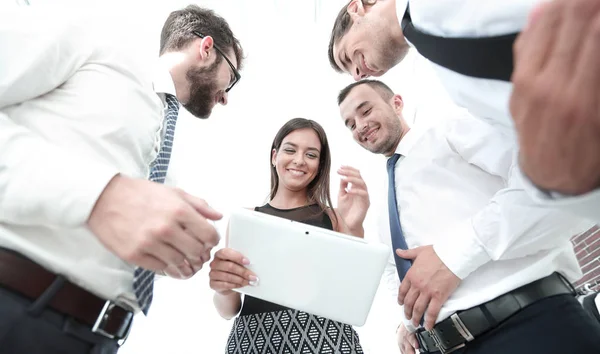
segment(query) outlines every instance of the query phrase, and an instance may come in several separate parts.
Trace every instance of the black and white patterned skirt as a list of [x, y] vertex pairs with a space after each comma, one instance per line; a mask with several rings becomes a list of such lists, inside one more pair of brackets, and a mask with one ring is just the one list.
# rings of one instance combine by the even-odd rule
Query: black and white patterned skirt
[[294, 354], [298, 353], [315, 354], [362, 354], [363, 350], [360, 345], [358, 335], [352, 326], [296, 310], [286, 310], [239, 316], [235, 319], [234, 325], [229, 336], [225, 353], [230, 354]]

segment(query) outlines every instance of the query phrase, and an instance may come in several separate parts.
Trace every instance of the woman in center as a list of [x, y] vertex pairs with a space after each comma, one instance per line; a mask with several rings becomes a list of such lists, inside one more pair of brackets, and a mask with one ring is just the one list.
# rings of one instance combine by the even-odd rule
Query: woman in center
[[[329, 190], [331, 159], [327, 137], [322, 127], [312, 120], [296, 118], [287, 122], [276, 135], [270, 152], [271, 168], [271, 190], [269, 203], [254, 208], [256, 211], [360, 237], [364, 237], [363, 222], [370, 203], [366, 186], [358, 170], [351, 167], [342, 167], [337, 171], [342, 177], [338, 199], [338, 209], [333, 209]], [[233, 354], [260, 353], [335, 353], [354, 354], [363, 353], [358, 336], [352, 326], [248, 296], [242, 302], [241, 295], [232, 289], [248, 285], [257, 285], [260, 279], [244, 266], [250, 263], [243, 255], [229, 248], [223, 248], [215, 253], [214, 259], [210, 265], [210, 286], [215, 292], [214, 303], [220, 315], [227, 320], [237, 316], [230, 334], [225, 352]]]

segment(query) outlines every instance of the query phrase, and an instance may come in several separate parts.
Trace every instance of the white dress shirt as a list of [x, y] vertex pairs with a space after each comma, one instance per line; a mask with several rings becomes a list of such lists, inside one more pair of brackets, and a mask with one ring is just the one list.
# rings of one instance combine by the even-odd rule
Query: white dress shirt
[[[513, 172], [513, 140], [489, 124], [466, 113], [462, 116], [432, 126], [423, 124], [414, 126], [401, 141], [395, 153], [402, 155], [395, 167], [395, 187], [402, 228], [409, 249], [430, 244], [447, 267], [463, 281], [444, 305], [438, 317], [438, 322], [457, 311], [473, 307], [528, 283], [558, 271], [573, 281], [582, 277], [569, 237], [592, 227], [592, 222], [567, 215], [562, 211], [531, 205], [519, 185], [511, 182], [510, 176]], [[386, 271], [389, 287], [397, 295], [399, 281], [392, 256]], [[382, 225], [382, 241], [391, 246], [389, 224], [385, 221]]]
[[143, 69], [145, 65], [135, 59], [130, 50], [119, 45], [124, 31], [108, 31], [117, 24], [106, 25], [100, 18], [62, 12], [52, 12], [47, 9], [20, 8], [15, 12], [4, 12], [0, 18], [0, 122], [0, 246], [17, 251], [52, 271], [66, 276], [70, 281], [105, 299], [111, 299], [134, 308], [136, 303], [132, 287], [133, 267], [106, 249], [87, 227], [86, 222], [97, 199], [107, 184], [117, 173], [136, 178], [147, 178], [150, 164], [157, 154], [163, 113], [161, 101], [153, 90], [152, 81]]
[[[411, 17], [414, 25], [417, 29], [433, 35], [447, 37], [476, 37], [493, 36], [519, 32], [526, 23], [528, 15], [535, 5], [544, 0], [410, 0]], [[469, 77], [447, 69], [431, 62], [442, 83], [455, 103], [466, 108], [476, 117], [485, 120], [514, 134], [514, 127], [508, 104], [513, 83], [501, 81]], [[527, 191], [535, 202], [547, 206], [558, 207], [600, 223], [600, 189], [580, 196], [567, 197], [541, 191], [527, 181], [523, 181]], [[406, 9], [407, 0], [397, 0], [397, 15], [400, 22], [403, 17]], [[517, 173], [516, 178], [528, 179]]]

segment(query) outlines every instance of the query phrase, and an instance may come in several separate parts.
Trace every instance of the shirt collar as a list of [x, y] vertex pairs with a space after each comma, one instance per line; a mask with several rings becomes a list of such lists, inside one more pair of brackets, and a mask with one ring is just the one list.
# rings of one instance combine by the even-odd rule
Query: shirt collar
[[399, 154], [403, 156], [407, 156], [417, 143], [419, 139], [423, 133], [423, 129], [417, 125], [415, 125], [410, 127], [409, 131], [406, 133], [399, 143], [396, 149], [395, 153]]
[[175, 84], [169, 71], [166, 67], [157, 64], [154, 70], [153, 75], [153, 83], [154, 91], [159, 94], [170, 94], [176, 96]]

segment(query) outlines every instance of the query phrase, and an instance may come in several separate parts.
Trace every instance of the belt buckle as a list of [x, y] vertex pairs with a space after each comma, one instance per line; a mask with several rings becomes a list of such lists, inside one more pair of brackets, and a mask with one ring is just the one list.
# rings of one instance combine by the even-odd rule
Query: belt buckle
[[127, 327], [123, 336], [121, 339], [117, 340], [117, 343], [118, 347], [121, 347], [126, 341], [127, 340], [131, 330], [133, 319], [133, 313], [129, 312], [128, 314], [127, 321]]
[[441, 354], [446, 354], [451, 353], [466, 346], [466, 343], [474, 340], [474, 336], [470, 332], [460, 318], [456, 312], [455, 314], [451, 315], [450, 318], [455, 328], [465, 341], [464, 342], [449, 348], [446, 348], [441, 339], [437, 334], [437, 332], [433, 329], [427, 332], [434, 342], [436, 346], [439, 350]]
[[424, 336], [423, 333], [427, 332], [428, 331], [421, 330], [417, 330], [416, 335], [417, 340], [419, 344], [419, 348], [418, 349], [419, 353], [429, 353], [432, 348], [429, 348], [429, 346], [427, 343], [427, 341]]
[[467, 344], [463, 343], [450, 348], [445, 348], [445, 347], [442, 342], [442, 341], [438, 336], [434, 329], [432, 329], [432, 330], [428, 332], [430, 336], [434, 341], [441, 354], [446, 354], [451, 353], [459, 349], [463, 348]]
[[[131, 325], [133, 317], [133, 313], [128, 311], [126, 317], [118, 331], [114, 334], [108, 333], [104, 328], [111, 313], [113, 309], [117, 306], [113, 301], [107, 300], [104, 305], [97, 318], [91, 330], [92, 332], [103, 336], [111, 340], [116, 339], [120, 347], [123, 344], [127, 338], [131, 329]], [[116, 334], [123, 333], [123, 335], [119, 338]]]

